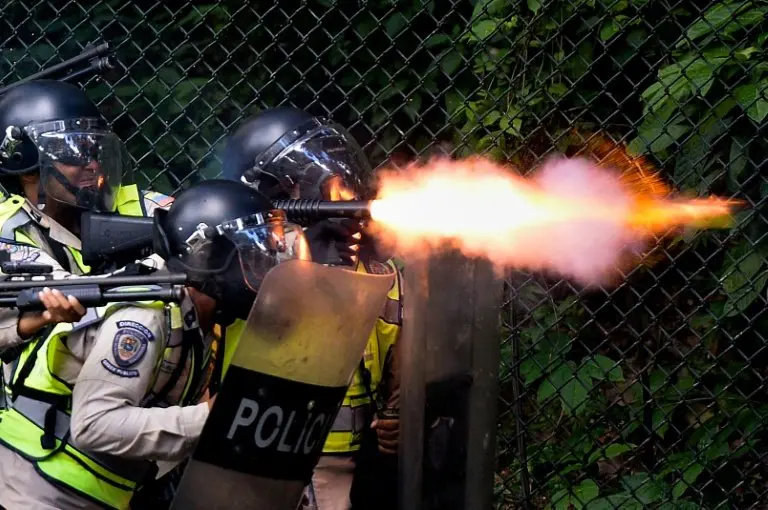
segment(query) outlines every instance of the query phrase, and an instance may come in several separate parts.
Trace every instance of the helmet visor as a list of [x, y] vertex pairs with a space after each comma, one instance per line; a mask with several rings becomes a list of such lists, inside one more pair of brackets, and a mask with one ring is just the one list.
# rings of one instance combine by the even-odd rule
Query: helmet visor
[[291, 259], [311, 260], [309, 249], [301, 227], [297, 225], [278, 219], [271, 219], [266, 223], [262, 214], [225, 222], [219, 226], [218, 230], [233, 243], [236, 248], [246, 285], [254, 292], [258, 291], [265, 276], [271, 269], [280, 263]]
[[52, 129], [35, 129], [33, 139], [39, 151], [40, 157], [40, 176], [42, 188], [48, 198], [86, 209], [99, 212], [110, 212], [115, 210], [115, 197], [121, 184], [123, 174], [129, 173], [130, 169], [128, 154], [123, 143], [114, 133], [96, 126], [84, 126], [82, 121], [80, 126], [64, 123], [53, 123]]
[[281, 183], [282, 191], [295, 198], [302, 198], [332, 200], [336, 196], [351, 199], [361, 195], [371, 173], [371, 168], [354, 138], [343, 128], [335, 124], [323, 124], [316, 120], [311, 123], [286, 134], [257, 159], [254, 170], [258, 178], [268, 177]]

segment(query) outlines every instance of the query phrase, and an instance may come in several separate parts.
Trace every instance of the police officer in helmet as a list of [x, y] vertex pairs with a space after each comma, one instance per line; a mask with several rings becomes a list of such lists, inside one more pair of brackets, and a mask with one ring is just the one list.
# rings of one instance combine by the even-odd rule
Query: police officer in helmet
[[[224, 153], [222, 170], [225, 178], [246, 182], [272, 199], [305, 198], [328, 200], [346, 200], [365, 195], [372, 170], [355, 139], [342, 127], [295, 108], [283, 107], [263, 111], [244, 123], [230, 138]], [[346, 220], [322, 220], [306, 230], [314, 261], [339, 265], [354, 265], [356, 261], [361, 229], [359, 222]]]
[[168, 211], [159, 209], [154, 216], [158, 234], [154, 242], [154, 251], [166, 261], [167, 269], [186, 273], [191, 286], [217, 302], [215, 323], [224, 326], [247, 318], [263, 278], [269, 270], [280, 262], [290, 259], [310, 260], [310, 254], [300, 227], [286, 221], [283, 211], [273, 209], [272, 203], [266, 196], [250, 187], [223, 178], [203, 181], [182, 192]]
[[[0, 202], [0, 215], [5, 220], [0, 226], [0, 242], [13, 261], [32, 261], [53, 266], [55, 278], [86, 274], [94, 269], [85, 265], [80, 254], [80, 219], [83, 211], [110, 212], [134, 216], [149, 215], [158, 207], [167, 207], [171, 200], [159, 201], [159, 197], [149, 191], [141, 198], [135, 185], [122, 185], [124, 177], [130, 180], [131, 168], [125, 147], [118, 137], [110, 131], [97, 107], [82, 90], [71, 84], [50, 80], [25, 82], [0, 97], [0, 182], [16, 194], [4, 194]], [[74, 298], [67, 299], [59, 292], [44, 291], [42, 296], [47, 312], [18, 316], [14, 310], [3, 311], [0, 318], [0, 353], [19, 346], [44, 326], [80, 320], [85, 311]], [[18, 328], [10, 324], [17, 321]]]
[[[122, 142], [109, 128], [96, 106], [79, 88], [63, 82], [43, 80], [20, 85], [7, 93], [0, 102], [0, 125], [3, 130], [0, 146], [0, 173], [8, 178], [30, 176], [23, 180], [25, 195], [32, 200], [43, 198], [46, 212], [73, 233], [79, 232], [79, 213], [85, 210], [104, 212], [116, 211], [117, 195], [123, 176], [131, 177], [131, 169], [126, 150]], [[39, 175], [39, 186], [37, 195], [31, 185], [35, 174]]]
[[40, 351], [48, 355], [29, 357], [33, 365], [25, 380], [14, 380], [18, 397], [0, 421], [0, 507], [73, 509], [146, 507], [130, 500], [136, 490], [160, 473], [172, 469], [190, 455], [201, 433], [213, 401], [208, 390], [211, 381], [216, 381], [216, 358], [205, 354], [210, 348], [213, 322], [246, 318], [264, 276], [273, 266], [291, 258], [305, 258], [308, 253], [299, 228], [288, 224], [265, 196], [242, 184], [223, 180], [201, 182], [181, 193], [169, 210], [155, 213], [158, 235], [153, 246], [171, 268], [185, 271], [190, 276], [184, 301], [177, 307], [153, 303], [114, 303], [101, 310], [98, 318], [83, 325], [61, 325], [41, 344]]
[[[318, 510], [345, 510], [349, 507], [353, 481], [361, 487], [356, 493], [368, 496], [366, 500], [351, 501], [362, 508], [391, 507], [393, 500], [386, 497], [395, 493], [397, 436], [399, 427], [397, 412], [399, 398], [396, 356], [397, 339], [401, 330], [402, 310], [400, 299], [400, 280], [399, 276], [372, 334], [324, 448], [324, 454], [315, 470], [312, 486]], [[229, 139], [223, 158], [223, 173], [226, 178], [245, 182], [274, 199], [297, 198], [331, 200], [364, 198], [372, 170], [355, 139], [341, 126], [297, 108], [282, 107], [263, 111], [244, 123]], [[305, 231], [314, 262], [345, 266], [360, 272], [389, 272], [398, 270], [391, 260], [381, 261], [359, 222], [335, 219], [318, 222]], [[361, 480], [370, 480], [372, 473], [376, 479], [374, 492], [363, 487]]]

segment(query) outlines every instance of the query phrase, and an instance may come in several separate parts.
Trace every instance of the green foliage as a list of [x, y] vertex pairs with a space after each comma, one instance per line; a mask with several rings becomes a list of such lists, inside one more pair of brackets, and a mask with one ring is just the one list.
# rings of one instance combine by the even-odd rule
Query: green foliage
[[[478, 0], [458, 2], [370, 0], [362, 9], [359, 2], [285, 0], [278, 3], [225, 0], [207, 3], [102, 0], [85, 9], [73, 1], [55, 10], [37, 2], [28, 13], [8, 8], [2, 14], [24, 44], [4, 49], [1, 71], [9, 81], [77, 53], [83, 44], [101, 38], [110, 41], [128, 72], [105, 82], [93, 80], [86, 86], [127, 144], [138, 170], [139, 184], [168, 192], [219, 174], [218, 154], [229, 131], [262, 107], [292, 104], [328, 116], [349, 127], [375, 165], [418, 154], [440, 140], [452, 142], [458, 155], [483, 153], [527, 171], [553, 150], [571, 154], [583, 148], [583, 135], [597, 130], [630, 141], [629, 149], [656, 163], [664, 177], [684, 193], [735, 195], [756, 206], [739, 214], [736, 228], [722, 232], [683, 231], [659, 244], [660, 262], [634, 270], [627, 285], [612, 291], [576, 294], [563, 285], [543, 288], [536, 281], [514, 289], [514, 324], [503, 333], [521, 344], [522, 360], [515, 361], [510, 343], [503, 344], [502, 401], [522, 400], [528, 456], [522, 462], [515, 448], [513, 413], [502, 413], [499, 451], [498, 508], [519, 508], [523, 467], [530, 473], [531, 503], [537, 508], [690, 510], [705, 507], [746, 507], [760, 503], [767, 472], [759, 472], [768, 421], [768, 394], [764, 387], [768, 317], [763, 312], [768, 281], [764, 216], [768, 187], [763, 164], [768, 149], [764, 133], [768, 111], [768, 5], [763, 1], [673, 2], [638, 0]], [[517, 396], [510, 381], [519, 367], [523, 395]]]

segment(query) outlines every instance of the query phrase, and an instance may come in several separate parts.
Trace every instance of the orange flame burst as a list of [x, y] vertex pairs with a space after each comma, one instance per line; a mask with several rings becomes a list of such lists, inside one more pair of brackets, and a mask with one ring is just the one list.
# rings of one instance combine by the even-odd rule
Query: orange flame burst
[[382, 243], [406, 256], [424, 255], [445, 247], [458, 248], [467, 256], [489, 258], [499, 269], [514, 268], [550, 271], [588, 286], [608, 283], [616, 277], [616, 270], [641, 256], [653, 237], [680, 226], [712, 227], [715, 220], [729, 219], [735, 202], [718, 198], [686, 199], [670, 197], [670, 190], [655, 173], [649, 173], [647, 166], [621, 173], [615, 168], [583, 158], [555, 158], [547, 162], [530, 178], [519, 177], [507, 168], [477, 157], [458, 161], [436, 160], [403, 173], [385, 172], [380, 175], [379, 192], [371, 207], [374, 232]]

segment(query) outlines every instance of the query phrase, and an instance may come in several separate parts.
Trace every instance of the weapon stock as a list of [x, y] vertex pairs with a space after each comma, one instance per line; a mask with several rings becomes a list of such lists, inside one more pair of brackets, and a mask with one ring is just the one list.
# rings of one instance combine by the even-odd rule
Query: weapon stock
[[84, 212], [81, 218], [81, 234], [82, 248], [81, 253], [84, 263], [92, 266], [108, 262], [120, 267], [134, 262], [151, 254], [154, 220], [150, 217], [144, 217], [124, 216], [115, 214]]

